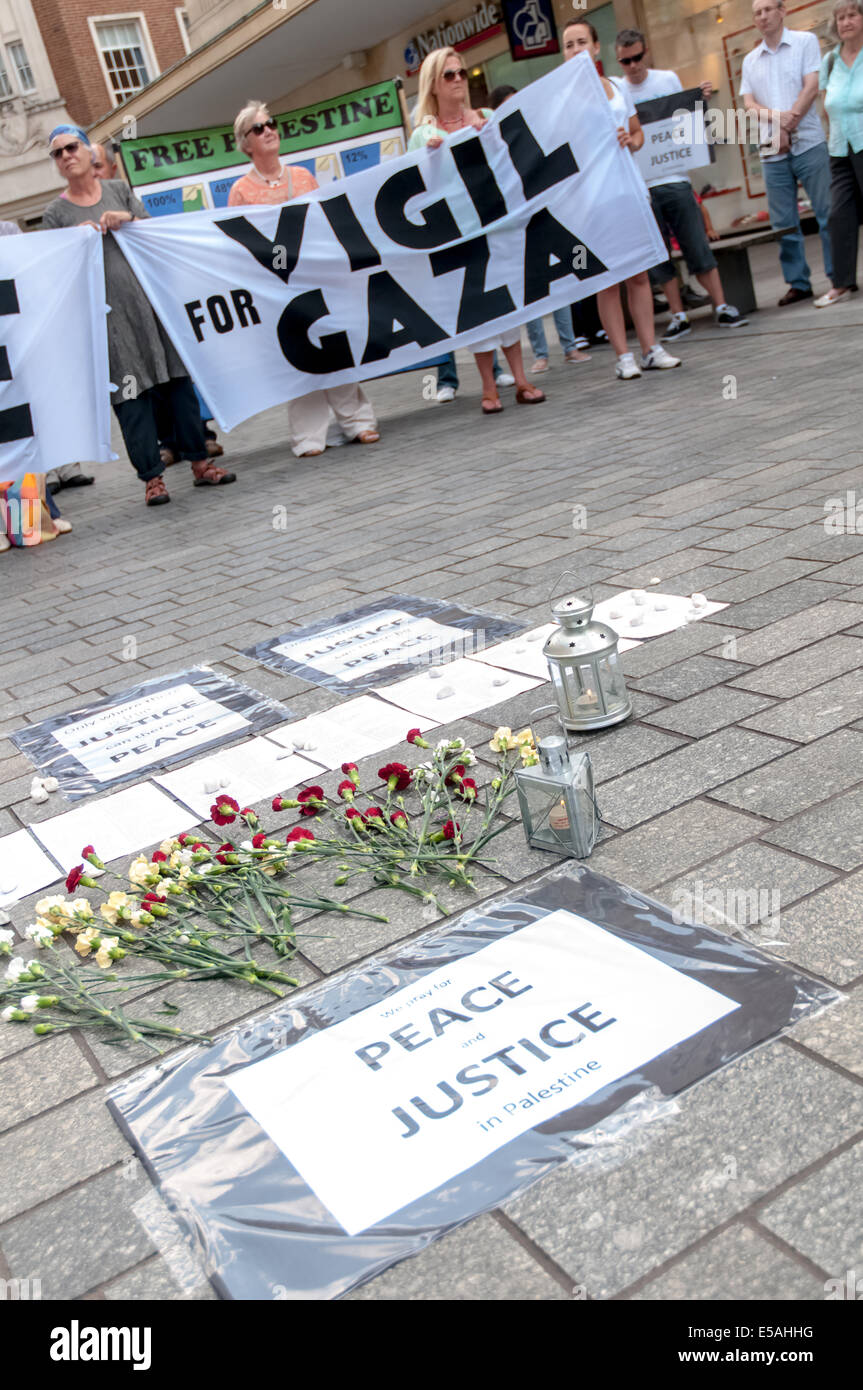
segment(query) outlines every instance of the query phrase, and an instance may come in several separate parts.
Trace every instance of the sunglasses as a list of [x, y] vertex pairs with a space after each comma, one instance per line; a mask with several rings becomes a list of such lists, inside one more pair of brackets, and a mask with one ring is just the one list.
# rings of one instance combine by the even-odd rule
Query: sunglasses
[[444, 80], [451, 83], [457, 79], [467, 80], [468, 76], [468, 72], [463, 66], [458, 69], [445, 70], [442, 75]]
[[247, 133], [252, 133], [259, 137], [265, 130], [277, 130], [277, 122], [272, 118], [263, 123], [257, 123], [252, 125]]
[[629, 57], [623, 57], [619, 58], [620, 65], [627, 66], [641, 62], [645, 56], [646, 50], [642, 50], [639, 54], [633, 55]]
[[76, 153], [80, 147], [80, 141], [73, 141], [63, 146], [55, 148], [49, 151], [51, 159], [58, 160], [66, 153]]

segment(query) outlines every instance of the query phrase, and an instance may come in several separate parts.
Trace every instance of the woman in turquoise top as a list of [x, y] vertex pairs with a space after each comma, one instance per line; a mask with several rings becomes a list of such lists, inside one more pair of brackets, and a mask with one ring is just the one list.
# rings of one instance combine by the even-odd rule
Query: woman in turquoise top
[[[493, 112], [485, 108], [475, 112], [470, 106], [466, 71], [457, 52], [453, 48], [435, 49], [426, 56], [420, 69], [418, 98], [414, 118], [415, 127], [408, 145], [409, 151], [423, 148], [435, 151], [449, 137], [464, 129], [482, 129]], [[471, 345], [482, 381], [482, 412], [488, 415], [499, 413], [503, 410], [493, 372], [494, 352], [499, 343], [505, 355], [516, 386], [516, 399], [519, 404], [542, 403], [546, 398], [542, 391], [527, 382], [522, 356], [520, 327], [500, 333], [488, 341]]]
[[831, 174], [831, 208], [829, 224], [834, 266], [833, 289], [815, 301], [816, 307], [826, 307], [848, 297], [857, 289], [856, 274], [859, 223], [863, 218], [863, 0], [839, 0], [833, 10], [831, 32], [839, 45], [823, 59], [819, 81], [829, 122], [829, 147]]

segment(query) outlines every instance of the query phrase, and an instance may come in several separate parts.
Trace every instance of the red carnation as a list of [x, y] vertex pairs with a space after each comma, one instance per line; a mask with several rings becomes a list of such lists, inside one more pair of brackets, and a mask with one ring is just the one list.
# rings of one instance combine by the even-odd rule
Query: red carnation
[[95, 853], [94, 846], [90, 845], [86, 845], [81, 851], [83, 859], [89, 859], [89, 857]]
[[231, 842], [227, 842], [219, 846], [218, 851], [214, 854], [217, 861], [226, 866], [229, 862], [227, 855], [229, 853], [235, 853], [235, 847]]
[[105, 866], [96, 853], [93, 845], [86, 845], [81, 853], [83, 860], [87, 861], [94, 866], [103, 870]]
[[355, 785], [351, 780], [347, 779], [338, 784], [337, 793], [342, 800], [351, 801], [354, 799]]
[[73, 893], [78, 886], [83, 876], [84, 868], [83, 863], [71, 869], [66, 879], [66, 888], [69, 893]]
[[452, 768], [445, 778], [445, 785], [450, 786], [456, 786], [461, 783], [465, 772], [465, 766], [460, 764]]
[[386, 782], [390, 792], [404, 790], [410, 785], [412, 773], [404, 764], [393, 762], [387, 764], [378, 770], [378, 775], [382, 781]]
[[364, 814], [364, 819], [366, 823], [374, 826], [383, 825], [384, 819], [382, 810], [378, 807], [373, 805], [367, 808]]
[[320, 810], [324, 809], [325, 805], [323, 788], [319, 786], [312, 786], [299, 793], [297, 799], [301, 808], [301, 815], [308, 817], [317, 815]]
[[267, 838], [266, 832], [259, 832], [252, 838], [252, 845], [254, 849], [259, 849], [263, 847]]
[[428, 742], [422, 738], [420, 728], [414, 728], [409, 730], [406, 737], [406, 741], [419, 747], [426, 748], [430, 746]]
[[150, 903], [163, 904], [167, 902], [167, 897], [163, 895], [161, 896], [153, 892], [148, 892], [142, 900], [142, 905]]
[[407, 818], [406, 814], [403, 810], [399, 809], [391, 814], [390, 819], [393, 824], [397, 826], [407, 824]]
[[152, 862], [157, 863], [167, 862], [168, 857], [166, 853], [160, 850], [153, 852], [152, 858]]
[[210, 815], [213, 823], [219, 826], [232, 823], [240, 809], [237, 801], [228, 796], [222, 795], [219, 799], [210, 809]]
[[359, 787], [360, 782], [358, 766], [352, 762], [344, 762], [341, 766], [341, 771], [351, 780], [355, 787]]
[[257, 815], [253, 808], [249, 807], [241, 809], [240, 813], [241, 817], [246, 821], [248, 825], [254, 828], [259, 822]]
[[456, 834], [460, 832], [460, 825], [450, 820], [445, 823], [443, 827], [443, 833], [444, 839], [451, 840], [455, 838]]
[[365, 822], [364, 818], [361, 812], [354, 807], [349, 807], [345, 813], [347, 819], [354, 823], [355, 828], [360, 829], [364, 828]]
[[185, 847], [186, 843], [189, 839], [193, 838], [190, 832], [183, 832], [177, 836], [178, 841], [181, 846]]
[[315, 837], [312, 832], [302, 827], [295, 827], [286, 835], [286, 844], [294, 843], [298, 841], [305, 840], [314, 841]]
[[478, 794], [478, 789], [475, 781], [469, 777], [462, 780], [460, 787], [457, 790], [457, 794], [464, 798], [465, 800], [472, 801], [476, 799]]

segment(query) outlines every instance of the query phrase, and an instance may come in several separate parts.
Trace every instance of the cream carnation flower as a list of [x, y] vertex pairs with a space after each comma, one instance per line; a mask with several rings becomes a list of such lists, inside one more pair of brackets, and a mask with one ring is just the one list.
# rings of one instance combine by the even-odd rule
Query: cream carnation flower
[[100, 940], [100, 933], [98, 928], [94, 927], [90, 927], [79, 933], [75, 943], [75, 949], [81, 956], [85, 957], [90, 953], [93, 948], [93, 943]]
[[114, 963], [109, 953], [112, 950], [117, 948], [119, 944], [119, 938], [107, 936], [102, 938], [100, 947], [95, 956], [96, 963], [103, 969], [109, 969]]
[[40, 916], [56, 919], [69, 917], [69, 906], [66, 899], [63, 895], [51, 895], [40, 900], [36, 904], [36, 913]]
[[122, 915], [130, 916], [132, 909], [138, 904], [123, 891], [112, 891], [109, 895], [107, 903], [101, 905], [100, 910], [101, 915], [110, 925], [115, 926]]
[[158, 872], [144, 855], [140, 855], [130, 865], [128, 871], [128, 877], [135, 886], [146, 887], [158, 882], [159, 876]]

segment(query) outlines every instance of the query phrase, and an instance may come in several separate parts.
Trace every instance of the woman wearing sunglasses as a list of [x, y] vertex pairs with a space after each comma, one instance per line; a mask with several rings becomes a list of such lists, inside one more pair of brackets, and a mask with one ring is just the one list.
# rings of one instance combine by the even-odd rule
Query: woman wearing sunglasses
[[[414, 118], [415, 127], [409, 142], [409, 150], [438, 148], [449, 137], [465, 129], [481, 130], [492, 113], [488, 108], [475, 111], [469, 105], [468, 75], [457, 52], [452, 47], [434, 50], [426, 56], [420, 69], [418, 98]], [[482, 382], [482, 411], [489, 416], [503, 411], [493, 372], [494, 350], [500, 345], [505, 355], [516, 385], [516, 399], [519, 404], [542, 403], [546, 398], [542, 391], [528, 383], [523, 363], [520, 328], [514, 328], [484, 342], [471, 344]]]
[[[641, 349], [640, 368], [628, 348], [619, 284], [597, 292], [597, 305], [602, 325], [617, 355], [615, 374], [617, 378], [626, 380], [640, 377], [643, 370], [662, 370], [678, 367], [681, 361], [670, 354], [656, 341], [652, 293], [647, 270], [626, 278], [626, 282], [630, 312]], [[601, 79], [617, 129], [618, 142], [622, 148], [632, 151], [640, 149], [644, 141], [644, 135], [631, 98], [623, 87], [602, 75]], [[586, 51], [596, 64], [600, 54], [599, 36], [593, 25], [585, 20], [574, 20], [565, 25], [563, 36], [564, 61], [568, 61]]]
[[109, 369], [115, 387], [111, 398], [130, 461], [145, 485], [145, 503], [151, 507], [171, 501], [162, 477], [165, 465], [160, 455], [157, 415], [163, 415], [172, 425], [172, 435], [190, 462], [195, 486], [214, 486], [235, 482], [235, 474], [217, 467], [210, 459], [198, 404], [191, 379], [116, 241], [115, 234], [131, 221], [148, 217], [148, 213], [123, 180], [99, 180], [93, 168], [92, 149], [87, 135], [77, 127], [61, 124], [49, 136], [49, 152], [67, 183], [66, 193], [50, 202], [43, 215], [44, 228], [94, 227], [103, 234], [106, 300], [111, 310], [107, 318]]
[[[252, 162], [252, 169], [232, 185], [228, 200], [228, 206], [278, 205], [316, 190], [319, 184], [304, 167], [283, 165], [280, 156], [280, 136], [277, 125], [264, 104], [250, 101], [239, 113], [234, 123], [235, 144]], [[359, 384], [348, 384], [314, 391], [289, 403], [289, 439], [293, 454], [298, 457], [320, 456], [326, 448], [331, 408], [347, 441], [370, 445], [380, 439], [373, 407]]]

